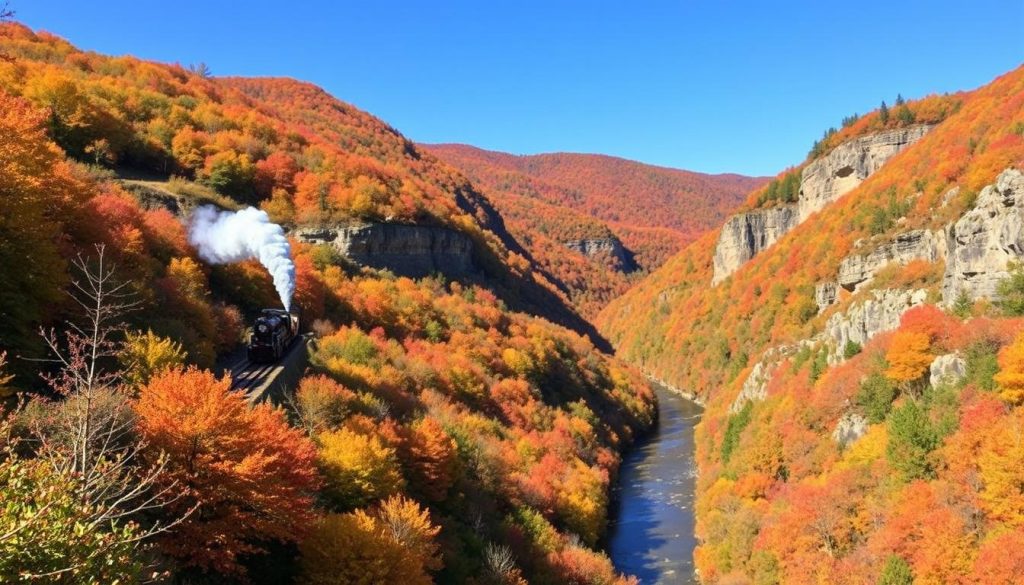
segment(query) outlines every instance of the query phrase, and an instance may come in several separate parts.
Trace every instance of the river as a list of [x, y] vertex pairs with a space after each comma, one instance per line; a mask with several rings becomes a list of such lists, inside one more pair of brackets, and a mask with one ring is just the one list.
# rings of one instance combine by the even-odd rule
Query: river
[[693, 428], [699, 419], [702, 407], [659, 385], [657, 389], [659, 415], [657, 427], [629, 451], [623, 461], [616, 493], [617, 501], [608, 535], [608, 552], [618, 571], [637, 576], [643, 584], [688, 584], [697, 582], [693, 572], [693, 551], [695, 547], [693, 507], [695, 484], [694, 443]]

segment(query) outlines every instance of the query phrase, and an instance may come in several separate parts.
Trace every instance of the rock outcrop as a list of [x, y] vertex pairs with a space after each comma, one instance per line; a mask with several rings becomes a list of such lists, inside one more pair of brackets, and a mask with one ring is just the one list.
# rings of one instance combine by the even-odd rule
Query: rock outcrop
[[762, 360], [756, 363], [751, 372], [745, 380], [740, 392], [730, 407], [730, 412], [735, 413], [739, 412], [747, 402], [764, 400], [767, 394], [767, 385], [770, 380], [771, 370], [775, 368], [778, 364], [772, 355], [766, 354]]
[[925, 135], [933, 126], [919, 125], [864, 136], [843, 143], [821, 158], [807, 165], [802, 172], [798, 205], [800, 221], [834, 201], [857, 186], [865, 179], [876, 171], [893, 156]]
[[926, 230], [914, 230], [897, 235], [890, 241], [883, 244], [866, 254], [852, 255], [841, 261], [839, 268], [838, 283], [846, 289], [853, 291], [870, 281], [878, 270], [887, 265], [893, 263], [904, 265], [914, 260], [922, 260], [933, 262], [946, 258], [946, 237], [942, 232], [936, 233]]
[[177, 218], [185, 218], [196, 205], [195, 201], [181, 196], [162, 188], [159, 184], [133, 180], [122, 180], [120, 183], [123, 188], [135, 197], [142, 209], [149, 210], [165, 209]]
[[439, 227], [383, 223], [369, 223], [357, 225], [316, 228], [300, 228], [292, 232], [299, 240], [310, 243], [329, 244], [355, 263], [373, 268], [386, 269], [403, 276], [419, 277], [440, 273], [453, 277], [460, 277], [476, 273], [476, 267], [473, 260], [473, 242], [467, 235], [451, 229]]
[[937, 356], [930, 366], [929, 373], [930, 373], [929, 380], [931, 386], [937, 386], [943, 383], [955, 383], [962, 379], [966, 376], [967, 368], [965, 360], [955, 353]]
[[804, 347], [813, 347], [813, 340], [804, 340], [795, 344], [786, 344], [767, 350], [762, 357], [754, 366], [744, 382], [740, 392], [734, 400], [730, 408], [731, 413], [738, 413], [747, 402], [764, 400], [767, 395], [767, 387], [771, 380], [772, 373], [784, 359], [792, 355]]
[[568, 248], [590, 258], [607, 258], [611, 263], [613, 268], [622, 272], [627, 273], [635, 271], [637, 267], [632, 255], [617, 238], [611, 237], [607, 238], [596, 238], [573, 240], [562, 243]]
[[1024, 260], [1024, 173], [1015, 169], [1007, 169], [998, 176], [995, 183], [984, 188], [978, 196], [975, 207], [966, 213], [949, 229], [947, 242], [948, 254], [943, 284], [943, 301], [951, 305], [962, 292], [972, 299], [995, 297], [998, 282], [1008, 276], [1007, 264]]
[[825, 311], [826, 309], [837, 301], [838, 287], [837, 283], [832, 281], [817, 284], [815, 288], [815, 298], [819, 314]]
[[879, 333], [896, 329], [902, 316], [907, 310], [924, 302], [928, 296], [926, 290], [908, 290], [884, 289], [871, 292], [869, 298], [854, 303], [845, 311], [831, 316], [826, 323], [822, 335], [829, 346], [829, 363], [837, 363], [842, 361], [845, 347], [849, 341], [862, 346]]
[[769, 246], [812, 214], [851, 190], [876, 171], [894, 155], [925, 135], [933, 126], [919, 125], [865, 136], [845, 142], [821, 158], [807, 165], [802, 171], [798, 203], [740, 213], [729, 218], [721, 231], [714, 258], [714, 274], [711, 285], [716, 285], [760, 252]]
[[712, 285], [719, 283], [760, 252], [770, 246], [784, 234], [797, 226], [797, 209], [792, 204], [756, 210], [735, 215], [726, 222], [721, 231], [714, 255], [714, 273]]
[[868, 421], [863, 415], [851, 412], [843, 415], [837, 423], [837, 425], [832, 435], [833, 439], [842, 449], [859, 439], [867, 432], [868, 426]]

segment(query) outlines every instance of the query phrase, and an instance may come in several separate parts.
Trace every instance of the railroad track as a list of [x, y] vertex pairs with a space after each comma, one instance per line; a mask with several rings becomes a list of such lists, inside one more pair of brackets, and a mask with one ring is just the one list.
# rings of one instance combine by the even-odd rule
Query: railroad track
[[231, 389], [243, 393], [252, 400], [255, 394], [259, 393], [270, 379], [278, 375], [279, 371], [283, 369], [290, 355], [306, 342], [306, 338], [302, 337], [300, 342], [293, 343], [289, 346], [281, 360], [269, 363], [254, 363], [244, 353], [236, 357], [234, 361], [222, 366], [220, 372], [231, 377]]
[[243, 358], [230, 367], [228, 372], [232, 381], [231, 389], [237, 391], [243, 392], [247, 394], [259, 387], [266, 381], [270, 374], [279, 364], [276, 362], [265, 364], [261, 364], [252, 362], [247, 358]]

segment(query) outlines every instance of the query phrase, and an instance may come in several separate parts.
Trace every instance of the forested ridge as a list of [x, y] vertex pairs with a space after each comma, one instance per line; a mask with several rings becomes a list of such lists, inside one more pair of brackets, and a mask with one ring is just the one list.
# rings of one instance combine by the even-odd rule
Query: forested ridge
[[[587, 317], [594, 317], [600, 309], [701, 234], [717, 225], [764, 179], [731, 174], [711, 175], [653, 166], [606, 156], [564, 153], [523, 156], [487, 151], [464, 145], [427, 145], [423, 147], [465, 173], [497, 205], [512, 230], [556, 283], [562, 283], [570, 299]], [[621, 246], [628, 262], [602, 251], [589, 257], [566, 252], [566, 243], [583, 240], [609, 241]]]
[[[364, 582], [539, 583], [626, 582], [599, 548], [621, 451], [652, 424], [654, 395], [640, 372], [597, 350], [591, 340], [526, 310], [574, 316], [562, 293], [520, 251], [489, 202], [462, 175], [425, 153], [387, 125], [307, 84], [285, 79], [219, 79], [206, 70], [80, 51], [63, 39], [10, 22], [0, 26], [0, 364], [5, 413], [0, 454], [0, 581], [84, 583]], [[287, 228], [383, 223], [446, 227], [471, 239], [479, 274], [456, 281], [439, 274], [417, 280], [358, 266], [329, 245], [290, 241], [295, 270], [293, 302], [313, 337], [309, 370], [283, 405], [253, 404], [210, 370], [218, 359], [238, 346], [254, 312], [281, 304], [265, 268], [255, 261], [210, 266], [196, 253], [184, 225], [188, 210], [203, 203], [230, 210], [254, 204]]]
[[[1021, 195], [1017, 171], [1024, 166], [1024, 70], [1017, 69], [974, 91], [898, 103], [852, 120], [813, 148], [806, 165], [857, 138], [922, 122], [936, 125], [849, 192], [807, 218], [716, 285], [712, 285], [712, 258], [721, 242], [717, 232], [705, 235], [607, 307], [596, 320], [622, 356], [655, 376], [702, 398], [708, 407], [697, 430], [697, 568], [707, 583], [1012, 583], [1019, 579], [1022, 506], [1018, 458], [1020, 350], [1024, 342], [1019, 237]], [[803, 163], [749, 196], [746, 213], [799, 200]]]
[[[1, 1], [0, 80], [0, 582], [113, 583], [637, 583], [616, 570], [603, 548], [622, 454], [654, 426], [658, 413], [651, 377], [705, 405], [696, 430], [696, 578], [705, 583], [1015, 583], [1024, 571], [1024, 447], [1024, 67], [971, 91], [884, 101], [875, 111], [847, 116], [774, 178], [699, 174], [594, 154], [518, 156], [461, 145], [423, 145], [315, 85], [287, 78], [216, 77], [207, 68], [101, 55], [14, 22]], [[246, 345], [260, 310], [291, 304], [300, 316], [308, 366], [274, 402], [253, 403], [233, 385], [227, 360]], [[291, 261], [287, 295], [258, 259], [217, 263], [192, 235], [194, 210], [235, 212], [250, 207]], [[416, 275], [359, 261], [375, 253], [432, 262]]]

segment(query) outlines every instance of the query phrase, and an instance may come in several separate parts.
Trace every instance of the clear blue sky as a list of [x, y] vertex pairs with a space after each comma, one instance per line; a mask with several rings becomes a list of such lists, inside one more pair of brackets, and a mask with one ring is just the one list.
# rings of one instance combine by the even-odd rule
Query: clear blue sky
[[461, 142], [514, 153], [565, 151], [605, 153], [662, 165], [709, 172], [772, 174], [803, 159], [813, 140], [847, 114], [875, 108], [881, 100], [974, 88], [1024, 63], [1024, 0], [807, 2], [665, 1], [644, 0], [592, 1], [302, 1], [287, 2], [10, 0], [21, 22], [59, 34], [84, 49], [185, 64], [206, 62], [215, 75], [288, 76], [317, 83], [338, 97], [383, 118], [416, 142]]

